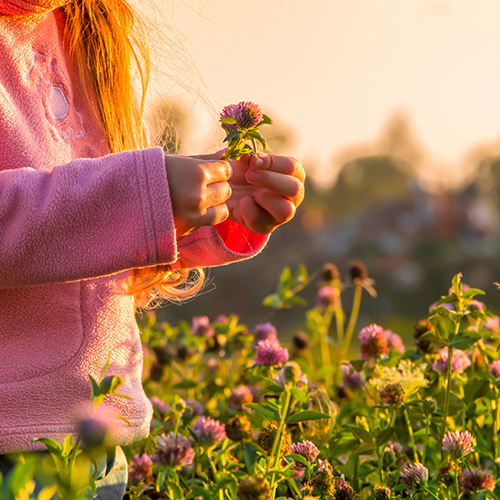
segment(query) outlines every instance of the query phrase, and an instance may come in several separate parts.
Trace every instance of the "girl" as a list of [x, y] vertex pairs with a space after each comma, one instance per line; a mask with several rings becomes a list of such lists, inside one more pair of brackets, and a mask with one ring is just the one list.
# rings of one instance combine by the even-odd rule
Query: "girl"
[[229, 162], [222, 161], [222, 152], [206, 156], [166, 156], [159, 147], [146, 147], [140, 107], [134, 106], [131, 62], [135, 62], [145, 91], [148, 67], [146, 53], [130, 31], [136, 18], [125, 0], [0, 0], [0, 454], [45, 448], [31, 439], [46, 436], [60, 441], [69, 433], [75, 433], [79, 407], [90, 398], [89, 374], [96, 377], [110, 354], [109, 374], [119, 375], [125, 380], [119, 391], [132, 399], [107, 396], [102, 407], [125, 417], [132, 425], [116, 419], [111, 443], [118, 445], [147, 437], [152, 411], [141, 385], [142, 351], [135, 315], [134, 295], [142, 302], [153, 286], [173, 296], [185, 293], [174, 285], [182, 281], [189, 268], [221, 265], [255, 256], [265, 245], [271, 231], [292, 218], [303, 197], [304, 168], [291, 158], [263, 154]]

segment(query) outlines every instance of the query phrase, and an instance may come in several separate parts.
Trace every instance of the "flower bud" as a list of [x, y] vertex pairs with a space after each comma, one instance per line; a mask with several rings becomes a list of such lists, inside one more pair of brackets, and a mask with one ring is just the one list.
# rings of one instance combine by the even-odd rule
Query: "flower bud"
[[331, 282], [335, 281], [340, 280], [340, 274], [338, 270], [337, 266], [331, 263], [326, 263], [323, 267], [321, 275], [323, 280], [330, 283]]
[[348, 264], [349, 271], [349, 275], [352, 280], [364, 280], [368, 278], [368, 271], [364, 263], [360, 261], [353, 261]]

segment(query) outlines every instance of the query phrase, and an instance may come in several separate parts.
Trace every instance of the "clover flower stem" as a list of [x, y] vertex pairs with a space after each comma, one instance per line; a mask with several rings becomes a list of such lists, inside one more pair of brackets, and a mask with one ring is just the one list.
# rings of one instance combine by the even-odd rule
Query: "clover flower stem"
[[394, 425], [396, 420], [397, 414], [397, 409], [395, 406], [392, 410], [391, 418], [389, 426], [389, 428], [392, 428]]
[[[270, 460], [271, 460], [271, 468], [275, 469], [278, 463], [280, 454], [283, 430], [284, 430], [286, 423], [286, 419], [290, 405], [292, 394], [288, 385], [285, 386], [286, 396], [285, 403], [280, 414], [280, 421], [273, 444]], [[272, 473], [271, 480], [271, 489], [272, 495], [271, 500], [274, 500], [275, 496], [275, 492], [277, 485], [275, 487], [275, 473]]]
[[[495, 416], [493, 428], [492, 432], [493, 432], [492, 438], [493, 450], [493, 455], [495, 458], [499, 456], [498, 453], [499, 452], [498, 445], [498, 434], [500, 430], [500, 409], [499, 392], [497, 387], [495, 387], [495, 397], [492, 401], [495, 405]], [[495, 459], [497, 470], [500, 474], [500, 463]]]
[[454, 480], [455, 486], [455, 496], [456, 500], [459, 500], [460, 493], [459, 490], [459, 483], [458, 479], [459, 469], [459, 463], [458, 459], [455, 463], [455, 482]]
[[344, 340], [340, 354], [340, 357], [343, 358], [347, 355], [350, 345], [355, 326], [358, 316], [361, 302], [362, 290], [362, 286], [356, 283], [355, 289], [353, 303], [350, 317]]
[[343, 345], [344, 335], [344, 322], [342, 306], [340, 293], [340, 289], [334, 296], [334, 310], [336, 319], [337, 337], [337, 341], [339, 346]]
[[382, 464], [383, 456], [384, 453], [383, 448], [381, 453], [379, 452], [379, 448], [377, 447], [376, 449], [378, 461], [378, 471], [381, 484], [384, 484], [385, 482]]
[[408, 431], [410, 439], [410, 444], [414, 452], [415, 462], [420, 465], [420, 462], [417, 448], [415, 442], [414, 438], [413, 431], [407, 408], [408, 407], [404, 406], [404, 413], [406, 424], [407, 422]]
[[431, 492], [428, 488], [424, 487], [423, 490], [425, 493], [429, 494], [432, 498], [436, 500], [440, 500], [435, 494]]
[[[320, 344], [322, 359], [323, 366], [327, 367], [331, 366], [331, 358], [329, 338], [329, 332], [333, 314], [333, 311], [331, 307], [327, 307], [325, 311], [324, 318], [324, 322], [321, 331], [320, 340]], [[333, 385], [334, 379], [333, 374], [330, 372], [326, 377], [327, 385]]]
[[425, 462], [427, 451], [428, 441], [429, 437], [430, 423], [431, 420], [429, 416], [426, 419], [426, 431], [424, 439], [422, 455], [422, 461], [425, 466]]
[[[210, 450], [207, 450], [206, 453], [210, 468], [212, 472], [214, 477], [214, 481], [217, 483], [218, 482], [217, 475], [218, 477], [217, 471], [212, 459]], [[223, 490], [219, 488], [219, 500], [223, 500], [224, 496]]]

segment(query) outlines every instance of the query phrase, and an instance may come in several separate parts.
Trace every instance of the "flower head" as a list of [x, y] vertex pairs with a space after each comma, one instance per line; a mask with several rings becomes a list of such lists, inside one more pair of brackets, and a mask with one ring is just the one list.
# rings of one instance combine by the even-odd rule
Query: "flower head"
[[379, 395], [383, 404], [390, 406], [394, 406], [403, 404], [406, 400], [406, 395], [400, 383], [387, 383], [380, 388], [379, 389]]
[[386, 336], [382, 327], [375, 324], [369, 326], [364, 328], [360, 331], [359, 337], [361, 344], [360, 359], [365, 360], [372, 358], [380, 358], [389, 354], [389, 348]]
[[256, 365], [275, 365], [284, 363], [288, 361], [289, 355], [288, 350], [282, 347], [277, 339], [267, 339], [258, 342], [256, 349], [257, 349], [257, 356], [255, 362]]
[[338, 269], [337, 266], [331, 263], [325, 263], [323, 266], [321, 274], [322, 279], [326, 282], [332, 282], [340, 280], [340, 274]]
[[203, 417], [205, 416], [199, 418], [193, 427], [192, 430], [198, 441], [205, 444], [211, 445], [224, 440], [226, 437], [225, 426], [219, 422], [209, 417]]
[[383, 485], [375, 485], [373, 491], [375, 500], [390, 500], [391, 496], [391, 491], [387, 486]]
[[145, 453], [141, 455], [134, 455], [132, 463], [129, 467], [128, 481], [132, 484], [136, 484], [142, 481], [146, 484], [151, 484], [153, 480], [152, 459]]
[[195, 453], [189, 440], [184, 438], [180, 433], [175, 436], [174, 432], [171, 432], [167, 435], [164, 434], [157, 436], [156, 441], [157, 447], [153, 456], [153, 461], [172, 468], [179, 468], [192, 463], [195, 455]]
[[90, 410], [83, 415], [77, 422], [78, 432], [81, 442], [83, 448], [94, 448], [99, 447], [105, 444], [106, 439], [110, 433], [113, 425], [111, 416], [104, 411], [99, 409], [95, 410]]
[[492, 362], [489, 367], [489, 371], [495, 378], [499, 379], [500, 377], [500, 360], [496, 360]]
[[245, 440], [250, 440], [255, 438], [252, 428], [252, 424], [246, 415], [236, 415], [225, 424], [225, 428], [227, 436], [232, 440], [238, 442]]
[[361, 387], [363, 383], [361, 379], [360, 373], [355, 370], [350, 364], [342, 364], [340, 367], [343, 376], [341, 384], [341, 388], [349, 388], [353, 389]]
[[478, 468], [469, 470], [466, 469], [461, 472], [459, 480], [460, 490], [462, 493], [466, 492], [470, 493], [485, 490], [493, 491], [495, 488], [495, 483], [491, 474], [483, 469]]
[[[451, 364], [452, 368], [452, 372], [456, 374], [462, 373], [466, 368], [470, 366], [471, 362], [467, 355], [464, 351], [457, 349], [453, 349], [452, 359]], [[448, 347], [445, 347], [439, 351], [439, 359], [432, 364], [432, 368], [439, 373], [443, 373], [447, 371], [448, 363]]]
[[420, 464], [415, 463], [407, 467], [402, 471], [400, 476], [403, 483], [404, 483], [411, 488], [415, 489], [422, 483], [426, 483], [428, 479], [428, 469], [424, 466]]
[[243, 101], [235, 105], [234, 104], [224, 107], [220, 115], [220, 120], [223, 120], [227, 118], [231, 118], [235, 120], [237, 124], [226, 124], [231, 130], [235, 130], [243, 128], [252, 128], [258, 125], [262, 120], [262, 112], [259, 106], [249, 101]]
[[294, 443], [290, 445], [290, 453], [300, 455], [304, 457], [308, 462], [313, 463], [316, 459], [319, 454], [319, 451], [315, 444], [308, 440], [298, 443]]
[[324, 286], [319, 288], [316, 295], [316, 308], [320, 309], [324, 309], [330, 305], [332, 305], [334, 302], [336, 292], [334, 288], [330, 286]]
[[425, 379], [423, 371], [425, 364], [418, 365], [414, 364], [409, 360], [404, 360], [399, 363], [397, 367], [388, 367], [377, 365], [374, 370], [373, 377], [368, 383], [378, 389], [388, 383], [396, 383], [400, 384], [406, 395], [408, 397], [417, 392], [420, 388], [428, 385], [428, 381]]
[[153, 396], [149, 398], [150, 401], [153, 406], [153, 407], [158, 413], [161, 417], [164, 417], [170, 410], [170, 405], [166, 402], [157, 397], [158, 396], [153, 395]]
[[405, 349], [405, 347], [400, 336], [390, 330], [385, 330], [384, 333], [386, 337], [387, 342], [389, 349], [393, 349], [400, 353], [404, 353]]
[[426, 353], [431, 349], [431, 342], [428, 340], [419, 340], [423, 335], [435, 329], [430, 321], [426, 319], [420, 321], [414, 325], [414, 334], [415, 344], [419, 352]]
[[354, 281], [358, 279], [361, 280], [366, 280], [368, 277], [368, 271], [366, 266], [363, 262], [359, 261], [353, 261], [348, 264], [349, 272], [350, 279]]
[[215, 335], [215, 331], [211, 325], [208, 316], [200, 316], [198, 317], [193, 317], [192, 321], [192, 325], [191, 329], [194, 336], [209, 338], [213, 337]]
[[355, 500], [356, 496], [353, 489], [349, 483], [345, 479], [343, 475], [340, 479], [336, 479], [335, 484], [335, 492], [334, 496], [335, 500]]
[[253, 332], [254, 338], [254, 343], [256, 344], [260, 341], [264, 340], [269, 339], [277, 340], [277, 331], [275, 327], [271, 323], [267, 322], [267, 323], [260, 324], [256, 326]]
[[271, 489], [269, 484], [265, 478], [257, 477], [248, 477], [240, 481], [237, 492], [237, 498], [241, 500], [268, 500], [270, 497]]
[[310, 340], [308, 335], [303, 332], [299, 331], [297, 331], [294, 335], [292, 339], [293, 344], [298, 354], [302, 354], [304, 353], [309, 349], [310, 345]]
[[231, 396], [229, 397], [228, 404], [229, 408], [233, 409], [237, 409], [241, 408], [245, 404], [253, 402], [253, 396], [249, 388], [245, 385], [241, 385], [232, 390]]
[[462, 457], [474, 451], [473, 444], [473, 436], [467, 431], [460, 432], [456, 429], [453, 433], [451, 432], [446, 433], [442, 441], [442, 448], [446, 453], [454, 458]]
[[300, 388], [307, 388], [309, 382], [306, 374], [302, 373], [300, 366], [295, 361], [288, 361], [284, 366], [277, 374], [277, 375], [273, 380], [278, 384], [284, 387], [286, 383], [291, 383], [298, 386]]
[[308, 410], [318, 411], [327, 414], [331, 417], [327, 419], [327, 418], [308, 421], [306, 425], [309, 433], [312, 437], [316, 437], [323, 440], [329, 438], [333, 430], [334, 424], [339, 411], [337, 405], [329, 397], [325, 389], [323, 388], [318, 388], [311, 392], [308, 397]]
[[[267, 452], [271, 452], [274, 442], [278, 428], [277, 423], [271, 422], [262, 429], [258, 440], [258, 444]], [[283, 430], [281, 445], [280, 449], [279, 454], [283, 456], [290, 454], [290, 439], [286, 430]]]

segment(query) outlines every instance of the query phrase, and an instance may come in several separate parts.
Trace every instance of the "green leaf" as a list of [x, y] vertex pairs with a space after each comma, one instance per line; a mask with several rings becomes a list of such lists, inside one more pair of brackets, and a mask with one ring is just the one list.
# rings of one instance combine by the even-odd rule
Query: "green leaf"
[[349, 428], [353, 434], [361, 440], [370, 445], [372, 448], [375, 447], [375, 443], [374, 443], [372, 435], [365, 429], [361, 427], [354, 426], [350, 425]]
[[467, 404], [471, 403], [474, 400], [485, 396], [489, 393], [490, 389], [490, 382], [486, 379], [481, 379], [476, 377], [469, 380], [466, 384], [464, 388], [464, 402]]
[[384, 430], [379, 433], [376, 437], [376, 444], [377, 448], [378, 448], [386, 444], [390, 439], [396, 430], [396, 427], [391, 427], [389, 428]]
[[465, 332], [460, 332], [452, 339], [450, 343], [451, 347], [462, 350], [466, 350], [472, 347], [476, 342], [482, 338], [482, 335], [479, 333], [471, 331]]
[[485, 295], [485, 292], [479, 289], [475, 288], [471, 288], [469, 289], [463, 293], [462, 297], [465, 299], [469, 299], [475, 296], [476, 295]]
[[457, 296], [460, 296], [462, 292], [462, 273], [458, 273], [453, 277], [452, 282], [452, 288], [454, 292]]
[[295, 454], [290, 454], [286, 456], [288, 457], [286, 458], [291, 458], [296, 462], [298, 462], [308, 467], [310, 466], [309, 462], [306, 459], [306, 458], [301, 455]]
[[310, 420], [314, 420], [326, 418], [329, 419], [332, 417], [329, 415], [321, 412], [310, 410], [305, 410], [297, 413], [289, 417], [286, 421], [287, 424], [290, 424]]
[[61, 445], [56, 441], [50, 438], [35, 438], [31, 440], [34, 442], [40, 442], [44, 444], [50, 452], [59, 457], [62, 457], [63, 449]]
[[241, 136], [242, 132], [238, 130], [236, 130], [227, 135], [223, 142], [227, 142], [232, 140], [233, 139], [238, 137]]
[[268, 116], [264, 114], [263, 113], [262, 118], [261, 122], [257, 125], [259, 126], [263, 124], [272, 124], [272, 121], [269, 116]]
[[237, 123], [235, 119], [234, 118], [226, 117], [228, 118], [224, 118], [220, 119], [220, 122], [224, 124], [231, 125], [235, 124]]
[[374, 446], [367, 443], [364, 443], [359, 446], [354, 452], [357, 455], [371, 455], [374, 451]]
[[270, 407], [261, 405], [257, 403], [247, 403], [242, 406], [253, 409], [254, 411], [258, 413], [266, 419], [275, 422], [279, 422], [280, 418], [278, 413]]
[[100, 391], [99, 386], [96, 380], [89, 374], [90, 375], [88, 375], [92, 385], [92, 400], [94, 397], [98, 397], [100, 395]]
[[283, 304], [278, 294], [274, 293], [264, 298], [266, 299], [263, 300], [263, 305], [266, 306], [271, 307], [275, 309], [279, 309], [281, 308]]
[[174, 385], [174, 388], [179, 389], [189, 389], [194, 388], [198, 386], [198, 383], [192, 380], [186, 379]]
[[301, 389], [298, 387], [292, 387], [290, 390], [293, 395], [300, 401], [303, 403], [306, 403], [307, 401], [307, 396], [305, 392]]

